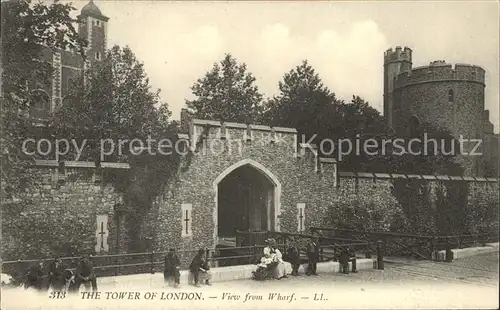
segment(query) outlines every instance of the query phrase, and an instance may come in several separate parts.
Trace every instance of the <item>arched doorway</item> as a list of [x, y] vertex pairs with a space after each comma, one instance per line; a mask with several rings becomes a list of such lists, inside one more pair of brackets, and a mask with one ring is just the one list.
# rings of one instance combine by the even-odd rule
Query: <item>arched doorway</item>
[[279, 231], [280, 200], [281, 190], [281, 184], [271, 171], [262, 165], [250, 159], [245, 159], [229, 167], [217, 177], [213, 184], [215, 195], [214, 226], [214, 240], [216, 245], [224, 243], [224, 240], [236, 239], [236, 230], [245, 231]]

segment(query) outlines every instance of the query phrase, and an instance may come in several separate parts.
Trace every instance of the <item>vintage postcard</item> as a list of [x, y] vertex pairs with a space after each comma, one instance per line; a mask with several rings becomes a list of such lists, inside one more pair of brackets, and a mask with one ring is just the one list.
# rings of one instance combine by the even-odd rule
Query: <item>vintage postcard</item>
[[1, 47], [1, 309], [470, 309], [499, 309], [499, 35], [499, 1], [137, 1], [76, 0], [71, 1], [1, 0]]

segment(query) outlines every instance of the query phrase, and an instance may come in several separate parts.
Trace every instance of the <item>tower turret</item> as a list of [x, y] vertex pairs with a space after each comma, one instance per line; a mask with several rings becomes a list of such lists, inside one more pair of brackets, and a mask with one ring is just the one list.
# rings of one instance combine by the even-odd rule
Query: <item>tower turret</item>
[[88, 41], [87, 56], [91, 66], [98, 61], [103, 60], [107, 46], [107, 25], [109, 18], [105, 16], [95, 4], [93, 0], [89, 0], [91, 1], [83, 7], [80, 14], [77, 18], [79, 23], [79, 34]]
[[394, 88], [394, 80], [399, 74], [412, 69], [412, 50], [408, 47], [401, 48], [400, 46], [397, 46], [395, 51], [391, 48], [384, 53], [384, 115], [387, 119], [389, 127], [393, 127], [393, 111], [394, 109], [392, 96]]

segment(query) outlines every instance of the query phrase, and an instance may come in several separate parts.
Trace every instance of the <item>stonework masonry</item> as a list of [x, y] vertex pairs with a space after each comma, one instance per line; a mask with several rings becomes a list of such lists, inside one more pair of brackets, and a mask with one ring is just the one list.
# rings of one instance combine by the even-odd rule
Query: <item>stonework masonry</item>
[[43, 90], [50, 104], [43, 105], [44, 109], [34, 108], [31, 112], [32, 117], [36, 119], [43, 119], [47, 118], [49, 114], [54, 112], [66, 100], [72, 100], [69, 96], [72, 83], [80, 81], [83, 77], [85, 70], [93, 66], [104, 58], [107, 44], [107, 30], [109, 18], [103, 15], [94, 3], [91, 0], [87, 5], [83, 7], [78, 18], [78, 32], [80, 36], [88, 41], [86, 53], [88, 64], [86, 64], [83, 58], [77, 51], [71, 50], [54, 50], [43, 45], [40, 60], [51, 64], [54, 69], [54, 75], [49, 84], [50, 85], [33, 85], [33, 89]]
[[[229, 170], [246, 165], [251, 166], [279, 182], [280, 186], [279, 206], [275, 206], [279, 223], [275, 229], [286, 232], [297, 232], [298, 223], [297, 204], [304, 204], [305, 226], [331, 225], [332, 212], [342, 214], [342, 209], [356, 204], [367, 199], [378, 208], [390, 210], [397, 208], [398, 201], [393, 194], [394, 180], [389, 174], [368, 174], [362, 177], [353, 173], [337, 173], [335, 162], [330, 159], [318, 158], [313, 146], [300, 145], [295, 148], [296, 134], [293, 129], [275, 129], [264, 126], [257, 127], [231, 123], [223, 124], [214, 121], [192, 120], [190, 128], [190, 135], [180, 135], [187, 140], [196, 141], [198, 145], [194, 154], [184, 158], [175, 181], [171, 183], [159, 203], [156, 227], [155, 238], [155, 251], [164, 251], [170, 247], [177, 246], [184, 250], [207, 247], [212, 248], [217, 245], [217, 186], [216, 181]], [[486, 184], [484, 189], [491, 194], [485, 195], [498, 202], [495, 192], [498, 188], [496, 179], [473, 178], [466, 182], [471, 184], [477, 182]], [[190, 236], [182, 236], [183, 222], [186, 218], [181, 212], [184, 204], [190, 205], [190, 218], [193, 230]], [[429, 175], [423, 182], [432, 188], [440, 186], [443, 182], [465, 182], [460, 176], [454, 181], [447, 177], [441, 180]], [[217, 145], [215, 154], [209, 150], [211, 146]]]
[[[495, 172], [490, 175], [498, 175], [498, 161], [494, 161], [498, 148], [497, 139], [493, 138], [493, 131], [488, 112], [485, 108], [485, 70], [478, 66], [466, 64], [449, 64], [444, 61], [435, 61], [426, 66], [411, 68], [412, 54], [410, 49], [397, 47], [396, 51], [388, 50], [384, 55], [384, 114], [387, 118], [390, 126], [399, 134], [406, 134], [409, 130], [410, 119], [415, 118], [419, 124], [429, 123], [439, 130], [448, 131], [458, 140], [461, 136], [465, 139], [479, 139], [483, 141], [480, 148], [475, 151], [485, 156], [458, 156], [457, 160], [465, 170], [466, 175], [485, 175], [484, 167], [486, 162], [494, 167]], [[474, 143], [466, 143], [464, 151], [468, 153], [473, 149]]]
[[[466, 184], [469, 190], [465, 208], [474, 229], [481, 231], [483, 222], [486, 230], [490, 225], [489, 220], [498, 218], [498, 179], [474, 177], [420, 176], [339, 172], [333, 159], [319, 157], [314, 145], [297, 143], [297, 132], [293, 129], [199, 120], [192, 120], [188, 126], [190, 133], [178, 135], [187, 143], [197, 141], [191, 152], [187, 146], [176, 175], [149, 209], [148, 214], [139, 221], [128, 220], [137, 206], [128, 204], [112, 182], [101, 171], [120, 171], [130, 173], [127, 164], [103, 163], [98, 170], [94, 163], [39, 161], [33, 169], [41, 174], [40, 184], [31, 188], [17, 201], [2, 206], [2, 260], [9, 260], [66, 255], [79, 255], [86, 252], [101, 254], [127, 253], [141, 251], [163, 252], [171, 247], [191, 251], [204, 247], [213, 248], [218, 244], [218, 185], [230, 172], [240, 167], [253, 168], [268, 179], [274, 186], [274, 223], [270, 230], [297, 233], [302, 214], [305, 228], [313, 226], [336, 226], [346, 222], [356, 223], [366, 229], [388, 230], [397, 217], [404, 217], [404, 208], [417, 209], [424, 199], [419, 196], [429, 191], [430, 205], [439, 208], [440, 198], [436, 191], [457, 184]], [[395, 187], [402, 178], [408, 182], [407, 186], [418, 186], [413, 206], [403, 208]], [[426, 218], [408, 219], [418, 226], [429, 227], [425, 233], [435, 233], [434, 219]], [[187, 266], [193, 254], [182, 255], [183, 267]], [[101, 248], [101, 233], [105, 235], [107, 248]], [[102, 227], [97, 223], [107, 216], [107, 224]], [[132, 242], [139, 242], [144, 247], [130, 247]], [[184, 233], [186, 219], [190, 228]], [[414, 211], [408, 214], [424, 214]], [[409, 228], [405, 223], [401, 229]]]
[[[40, 174], [40, 181], [37, 186], [29, 188], [17, 201], [2, 205], [2, 260], [8, 260], [27, 259], [41, 257], [51, 257], [55, 255], [72, 256], [88, 253], [101, 254], [116, 253], [118, 248], [116, 226], [116, 212], [123, 201], [122, 194], [117, 192], [112, 184], [106, 182], [97, 177], [94, 169], [80, 165], [80, 167], [67, 167], [63, 173], [57, 168], [45, 163], [33, 168], [33, 173]], [[107, 222], [103, 228], [108, 247], [101, 250], [100, 245], [100, 239], [96, 237], [101, 230], [97, 225], [97, 216], [107, 216]]]

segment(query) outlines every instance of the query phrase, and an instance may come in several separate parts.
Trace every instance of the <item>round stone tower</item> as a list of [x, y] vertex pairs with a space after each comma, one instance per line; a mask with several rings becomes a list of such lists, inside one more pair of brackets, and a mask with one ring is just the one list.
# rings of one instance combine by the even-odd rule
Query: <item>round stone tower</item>
[[[456, 64], [454, 67], [444, 61], [434, 61], [428, 66], [418, 67], [406, 72], [399, 74], [393, 82], [392, 87], [393, 128], [400, 133], [409, 131], [408, 125], [416, 120], [420, 123], [432, 124], [435, 128], [448, 131], [458, 139], [482, 139], [484, 134], [485, 82], [485, 70], [477, 66], [466, 64]], [[481, 156], [472, 156], [466, 155], [457, 157], [468, 175], [476, 175], [480, 174], [478, 161]], [[463, 144], [465, 153], [470, 153], [475, 144], [467, 142]], [[456, 154], [461, 150], [455, 150]], [[475, 151], [480, 152], [481, 148]]]
[[412, 51], [408, 46], [403, 49], [399, 46], [394, 50], [391, 48], [387, 50], [384, 54], [384, 115], [387, 119], [389, 127], [393, 127], [393, 93], [394, 87], [393, 83], [395, 78], [402, 73], [411, 70], [412, 66]]

